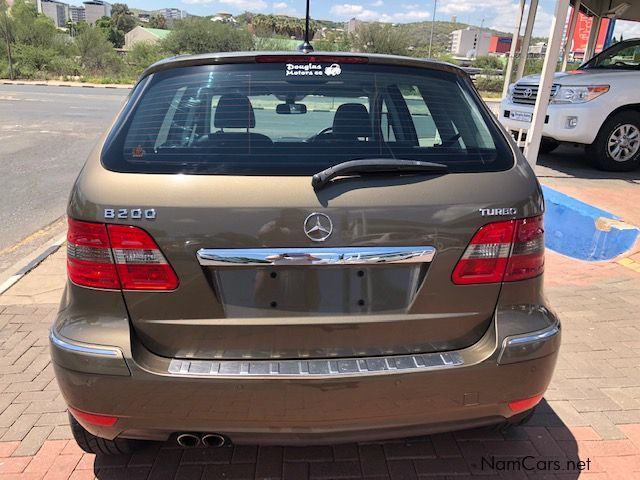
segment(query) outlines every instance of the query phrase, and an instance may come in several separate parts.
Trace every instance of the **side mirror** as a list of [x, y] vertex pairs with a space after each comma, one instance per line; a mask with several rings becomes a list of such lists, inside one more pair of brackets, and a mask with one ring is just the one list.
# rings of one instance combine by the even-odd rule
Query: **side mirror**
[[285, 103], [283, 104], [278, 104], [276, 108], [276, 114], [307, 114], [307, 108], [305, 104], [291, 103]]

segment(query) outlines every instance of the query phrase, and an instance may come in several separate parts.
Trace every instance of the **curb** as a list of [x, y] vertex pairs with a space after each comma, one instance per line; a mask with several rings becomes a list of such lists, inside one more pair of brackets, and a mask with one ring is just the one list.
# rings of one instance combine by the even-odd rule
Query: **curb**
[[0, 296], [8, 290], [21, 280], [24, 276], [41, 264], [44, 260], [57, 251], [66, 242], [66, 233], [56, 238], [41, 248], [38, 254], [30, 261], [23, 266], [14, 274], [1, 284], [0, 285]]
[[5, 85], [37, 86], [60, 87], [93, 88], [116, 89], [129, 90], [133, 89], [133, 85], [123, 84], [99, 84], [87, 83], [65, 82], [56, 82], [52, 83], [33, 81], [35, 82], [25, 81], [13, 81], [4, 79], [0, 80], [0, 84]]
[[544, 193], [546, 209], [545, 216], [546, 246], [552, 250], [572, 258], [587, 261], [608, 261], [613, 260], [631, 251], [640, 237], [640, 228], [622, 221], [618, 216], [558, 191], [543, 184], [542, 189]]

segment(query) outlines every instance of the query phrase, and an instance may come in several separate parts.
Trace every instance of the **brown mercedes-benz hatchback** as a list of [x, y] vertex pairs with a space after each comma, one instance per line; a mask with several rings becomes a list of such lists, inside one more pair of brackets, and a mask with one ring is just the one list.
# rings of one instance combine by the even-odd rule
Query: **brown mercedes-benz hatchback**
[[451, 65], [400, 57], [350, 54], [249, 53], [175, 57], [152, 65], [142, 76], [117, 119], [88, 160], [74, 186], [68, 209], [68, 284], [50, 338], [57, 379], [68, 404], [75, 438], [86, 451], [113, 453], [128, 451], [140, 440], [176, 439], [182, 445], [237, 443], [304, 444], [382, 439], [494, 424], [514, 424], [528, 417], [549, 384], [560, 343], [560, 324], [543, 297], [543, 197], [532, 169], [481, 101], [465, 72]]

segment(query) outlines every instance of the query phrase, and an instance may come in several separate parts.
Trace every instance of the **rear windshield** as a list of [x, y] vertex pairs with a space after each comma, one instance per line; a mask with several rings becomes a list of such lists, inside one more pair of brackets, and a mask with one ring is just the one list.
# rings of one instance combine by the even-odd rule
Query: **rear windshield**
[[216, 65], [176, 68], [154, 74], [134, 96], [103, 151], [103, 163], [109, 169], [122, 172], [257, 175], [309, 175], [344, 161], [372, 158], [395, 158], [446, 163], [452, 172], [498, 171], [512, 167], [513, 159], [507, 144], [478, 102], [464, 79], [453, 73], [436, 70], [364, 64], [278, 62]]

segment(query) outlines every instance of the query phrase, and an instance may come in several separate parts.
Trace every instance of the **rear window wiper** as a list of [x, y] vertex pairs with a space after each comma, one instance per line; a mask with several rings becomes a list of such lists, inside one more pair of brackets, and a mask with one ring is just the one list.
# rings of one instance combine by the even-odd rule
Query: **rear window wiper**
[[334, 178], [341, 176], [347, 176], [351, 174], [368, 173], [407, 172], [447, 172], [449, 167], [445, 164], [421, 161], [377, 158], [348, 161], [332, 166], [313, 175], [312, 180], [312, 185], [315, 190], [320, 189]]

